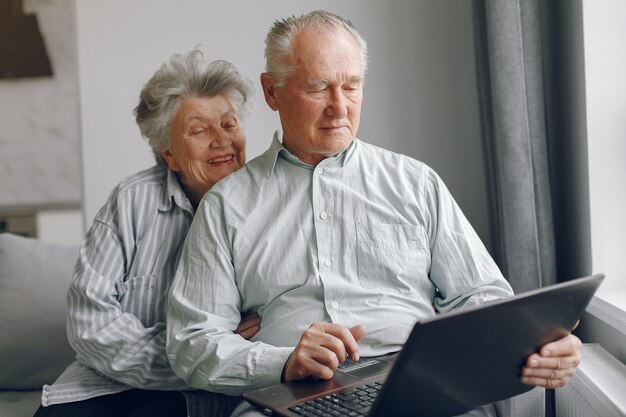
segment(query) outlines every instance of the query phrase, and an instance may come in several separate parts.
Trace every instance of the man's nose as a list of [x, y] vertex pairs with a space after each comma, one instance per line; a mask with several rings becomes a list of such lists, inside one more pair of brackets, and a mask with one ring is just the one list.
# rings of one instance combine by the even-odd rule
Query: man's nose
[[327, 111], [327, 115], [332, 116], [339, 119], [345, 117], [347, 113], [347, 101], [342, 90], [339, 88], [331, 90]]

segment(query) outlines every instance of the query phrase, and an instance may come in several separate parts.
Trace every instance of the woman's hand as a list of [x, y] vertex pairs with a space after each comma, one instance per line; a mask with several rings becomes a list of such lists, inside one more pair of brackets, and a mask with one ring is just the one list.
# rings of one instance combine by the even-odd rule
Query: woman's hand
[[258, 314], [254, 313], [242, 318], [240, 323], [235, 331], [235, 333], [246, 339], [250, 339], [260, 331], [261, 318]]

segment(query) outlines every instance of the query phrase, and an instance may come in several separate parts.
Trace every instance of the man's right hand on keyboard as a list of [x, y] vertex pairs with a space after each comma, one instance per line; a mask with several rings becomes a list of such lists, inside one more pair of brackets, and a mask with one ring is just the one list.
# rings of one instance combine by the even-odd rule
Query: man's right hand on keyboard
[[282, 380], [286, 382], [303, 379], [310, 376], [327, 380], [331, 378], [335, 369], [348, 358], [356, 362], [359, 358], [357, 342], [365, 335], [365, 328], [359, 324], [349, 329], [342, 325], [330, 323], [316, 322], [309, 327], [302, 335], [298, 344], [288, 359], [283, 370]]

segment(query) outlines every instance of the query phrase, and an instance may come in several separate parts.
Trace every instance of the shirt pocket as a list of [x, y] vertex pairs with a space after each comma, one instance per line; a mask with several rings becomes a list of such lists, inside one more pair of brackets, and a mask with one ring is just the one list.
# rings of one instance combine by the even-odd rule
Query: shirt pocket
[[118, 300], [121, 306], [123, 312], [133, 315], [139, 319], [144, 326], [149, 327], [154, 324], [154, 314], [156, 287], [157, 277], [153, 274], [144, 275], [131, 277], [124, 281], [118, 281], [116, 287], [118, 294]]
[[356, 251], [358, 276], [361, 286], [368, 290], [381, 292], [409, 294], [418, 292], [424, 285], [424, 280], [428, 280], [428, 271], [430, 263], [429, 250], [426, 244], [426, 237], [424, 229], [420, 226], [403, 224], [388, 224], [356, 223], [357, 247]]

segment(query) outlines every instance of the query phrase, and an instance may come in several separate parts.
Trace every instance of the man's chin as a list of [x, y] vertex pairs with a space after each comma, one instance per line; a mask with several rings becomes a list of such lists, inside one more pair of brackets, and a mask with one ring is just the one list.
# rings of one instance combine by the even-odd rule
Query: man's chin
[[330, 137], [325, 140], [328, 145], [327, 150], [328, 148], [329, 153], [334, 155], [343, 151], [347, 149], [353, 141], [355, 139], [352, 137], [344, 137], [346, 136], [338, 138]]

